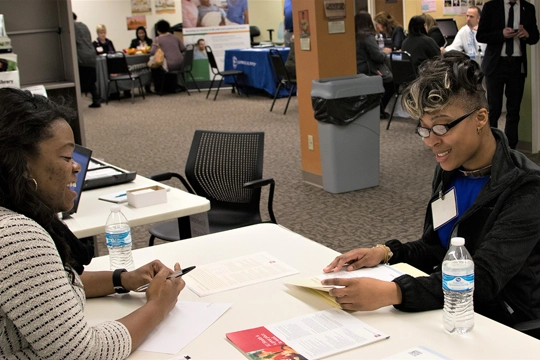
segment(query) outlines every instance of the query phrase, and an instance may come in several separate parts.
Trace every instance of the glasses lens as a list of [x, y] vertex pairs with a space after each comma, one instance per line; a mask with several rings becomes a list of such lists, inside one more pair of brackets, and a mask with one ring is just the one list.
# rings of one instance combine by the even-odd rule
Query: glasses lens
[[436, 135], [441, 136], [447, 133], [447, 131], [448, 131], [444, 125], [434, 125], [432, 128], [432, 132]]
[[417, 127], [416, 131], [418, 135], [422, 137], [423, 138], [429, 137], [429, 129], [424, 128], [420, 127]]

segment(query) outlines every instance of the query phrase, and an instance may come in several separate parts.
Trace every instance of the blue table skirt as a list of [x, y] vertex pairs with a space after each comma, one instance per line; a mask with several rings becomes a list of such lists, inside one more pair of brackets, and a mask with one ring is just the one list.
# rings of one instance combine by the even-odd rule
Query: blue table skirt
[[[276, 91], [278, 85], [278, 81], [272, 66], [268, 48], [252, 49], [234, 49], [225, 51], [225, 62], [224, 66], [225, 70], [242, 70], [245, 74], [244, 79], [250, 87], [263, 90], [273, 97]], [[289, 52], [289, 48], [284, 47], [277, 48], [285, 63]], [[289, 93], [288, 89], [282, 87], [277, 97], [287, 97]], [[233, 77], [227, 76], [223, 81], [228, 84], [234, 84]], [[239, 87], [243, 84], [239, 81]]]

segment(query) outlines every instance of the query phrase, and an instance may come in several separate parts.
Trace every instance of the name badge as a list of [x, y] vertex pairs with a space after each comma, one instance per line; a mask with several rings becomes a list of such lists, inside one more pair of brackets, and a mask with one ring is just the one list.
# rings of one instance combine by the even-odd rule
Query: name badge
[[101, 53], [102, 51], [103, 53], [103, 47], [100, 46], [96, 48], [97, 51]]
[[431, 203], [433, 223], [434, 229], [436, 230], [450, 221], [457, 217], [457, 207], [455, 189], [453, 186], [449, 191], [446, 192], [443, 196], [436, 200]]

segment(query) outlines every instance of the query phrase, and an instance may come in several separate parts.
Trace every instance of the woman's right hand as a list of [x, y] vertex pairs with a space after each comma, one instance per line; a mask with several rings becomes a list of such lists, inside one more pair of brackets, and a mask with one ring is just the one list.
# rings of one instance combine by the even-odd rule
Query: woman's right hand
[[326, 273], [340, 271], [343, 266], [347, 265], [347, 271], [351, 271], [365, 267], [373, 267], [381, 263], [385, 257], [385, 251], [380, 247], [376, 247], [372, 248], [358, 248], [345, 253], [337, 257], [327, 266], [322, 270]]
[[[146, 292], [147, 303], [154, 303], [159, 304], [159, 308], [161, 308], [165, 311], [164, 315], [167, 315], [174, 307], [177, 301], [180, 292], [185, 286], [184, 280], [180, 277], [166, 279], [171, 274], [169, 269], [165, 267], [162, 267], [152, 280]], [[181, 270], [180, 266], [177, 262], [174, 267], [174, 271], [177, 272]]]

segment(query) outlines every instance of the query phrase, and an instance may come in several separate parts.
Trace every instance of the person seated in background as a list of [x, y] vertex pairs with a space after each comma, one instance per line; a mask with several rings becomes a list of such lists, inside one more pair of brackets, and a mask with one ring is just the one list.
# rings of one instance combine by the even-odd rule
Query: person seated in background
[[150, 39], [147, 35], [147, 34], [146, 30], [144, 26], [139, 26], [136, 30], [136, 38], [132, 40], [130, 45], [129, 48], [146, 49], [144, 48], [151, 47], [152, 43], [152, 39]]
[[215, 5], [210, 3], [210, 0], [200, 0], [200, 4], [198, 7], [198, 17], [197, 26], [200, 27], [217, 26], [221, 26], [228, 25], [230, 22], [226, 17], [224, 10]]
[[238, 24], [249, 24], [248, 9], [248, 0], [227, 0], [227, 7], [226, 5], [227, 13], [227, 18], [231, 23]]
[[[482, 73], [477, 63], [466, 55], [456, 51], [450, 51], [442, 56], [429, 60], [421, 66], [419, 77], [404, 90], [402, 104], [412, 118], [419, 120], [417, 133], [433, 153], [438, 164], [433, 178], [430, 202], [427, 206], [423, 234], [419, 240], [410, 242], [390, 241], [372, 248], [359, 248], [338, 256], [323, 270], [328, 273], [341, 270], [344, 265], [347, 271], [378, 265], [384, 261], [392, 264], [405, 262], [423, 271], [429, 276], [417, 277], [402, 275], [390, 282], [367, 278], [336, 278], [322, 281], [324, 285], [345, 287], [329, 290], [344, 310], [372, 310], [389, 305], [406, 312], [428, 311], [442, 308], [444, 300], [441, 275], [441, 266], [452, 237], [463, 237], [474, 262], [474, 311], [501, 323], [511, 325], [540, 317], [540, 214], [537, 209], [540, 198], [540, 168], [521, 153], [510, 149], [507, 139], [502, 131], [490, 127]], [[432, 204], [439, 199], [443, 193], [457, 214], [453, 219], [449, 216], [435, 223], [434, 214], [439, 215]]]
[[463, 52], [469, 55], [469, 56], [474, 55], [475, 59], [479, 54], [479, 47], [484, 55], [485, 54], [486, 44], [477, 42], [476, 39], [476, 34], [480, 18], [481, 10], [476, 6], [471, 6], [467, 9], [466, 16], [466, 25], [461, 28], [456, 35], [456, 36], [452, 43], [445, 48], [441, 48], [441, 52], [454, 50]]
[[[391, 49], [385, 48], [381, 51], [378, 46], [377, 42], [375, 38], [376, 34], [375, 28], [370, 14], [366, 12], [359, 12], [355, 17], [356, 39], [356, 48], [357, 74], [365, 74], [369, 76], [377, 75], [382, 76], [382, 72], [386, 71], [390, 72], [388, 66], [386, 65], [387, 57], [386, 55], [391, 52]], [[380, 107], [380, 116], [382, 120], [388, 117], [384, 110], [395, 91], [392, 76], [383, 76], [383, 85], [385, 90]]]
[[[153, 43], [150, 53], [150, 55], [154, 55], [159, 45], [164, 54], [167, 65], [168, 71], [177, 71], [182, 70], [184, 58], [183, 53], [186, 49], [184, 43], [176, 36], [170, 33], [170, 23], [164, 20], [159, 20], [155, 26], [158, 33], [158, 36]], [[169, 92], [174, 92], [177, 90], [178, 86], [176, 75], [169, 77], [161, 67], [157, 69], [152, 69], [152, 74], [156, 92], [162, 88]]]
[[446, 40], [443, 35], [441, 31], [437, 25], [435, 19], [430, 15], [424, 12], [421, 16], [424, 18], [427, 35], [433, 39], [439, 47], [444, 47], [446, 43]]
[[111, 40], [106, 37], [107, 33], [106, 26], [101, 24], [96, 27], [96, 31], [98, 36], [94, 42], [92, 43], [98, 55], [110, 53], [114, 53], [116, 51], [113, 44]]
[[384, 34], [385, 38], [391, 38], [391, 43], [390, 41], [391, 46], [385, 46], [391, 50], [400, 50], [402, 46], [402, 43], [405, 38], [404, 30], [402, 26], [395, 21], [391, 15], [385, 12], [379, 12], [374, 18], [377, 28], [379, 32]]
[[293, 35], [290, 40], [290, 50], [284, 65], [287, 72], [291, 81], [296, 81], [296, 69], [295, 58], [294, 39], [294, 35]]
[[421, 16], [413, 16], [410, 21], [408, 27], [408, 37], [403, 41], [402, 50], [408, 52], [411, 56], [411, 60], [415, 69], [418, 69], [419, 65], [426, 60], [438, 55], [440, 55], [440, 48], [433, 39], [427, 36], [427, 31], [425, 25], [425, 19]]
[[[158, 326], [175, 306], [178, 297], [185, 284], [181, 278], [166, 279], [173, 271], [157, 260], [132, 271], [124, 270], [92, 272], [84, 271], [84, 266], [90, 263], [92, 256], [86, 248], [57, 216], [59, 212], [71, 210], [77, 194], [71, 188], [81, 167], [73, 160], [74, 136], [68, 121], [76, 119], [76, 112], [44, 97], [14, 88], [2, 88], [0, 92], [0, 277], [2, 285], [0, 296], [0, 358], [20, 359], [125, 359]], [[133, 290], [147, 283], [151, 283], [146, 292], [146, 303], [137, 310], [118, 320], [90, 326], [85, 317], [84, 309], [86, 298], [114, 294], [117, 285], [126, 290]], [[174, 270], [181, 269], [177, 263]]]
[[201, 38], [201, 39], [198, 40], [195, 47], [194, 48], [194, 60], [201, 59], [207, 59], [206, 49], [206, 45], [205, 40]]

